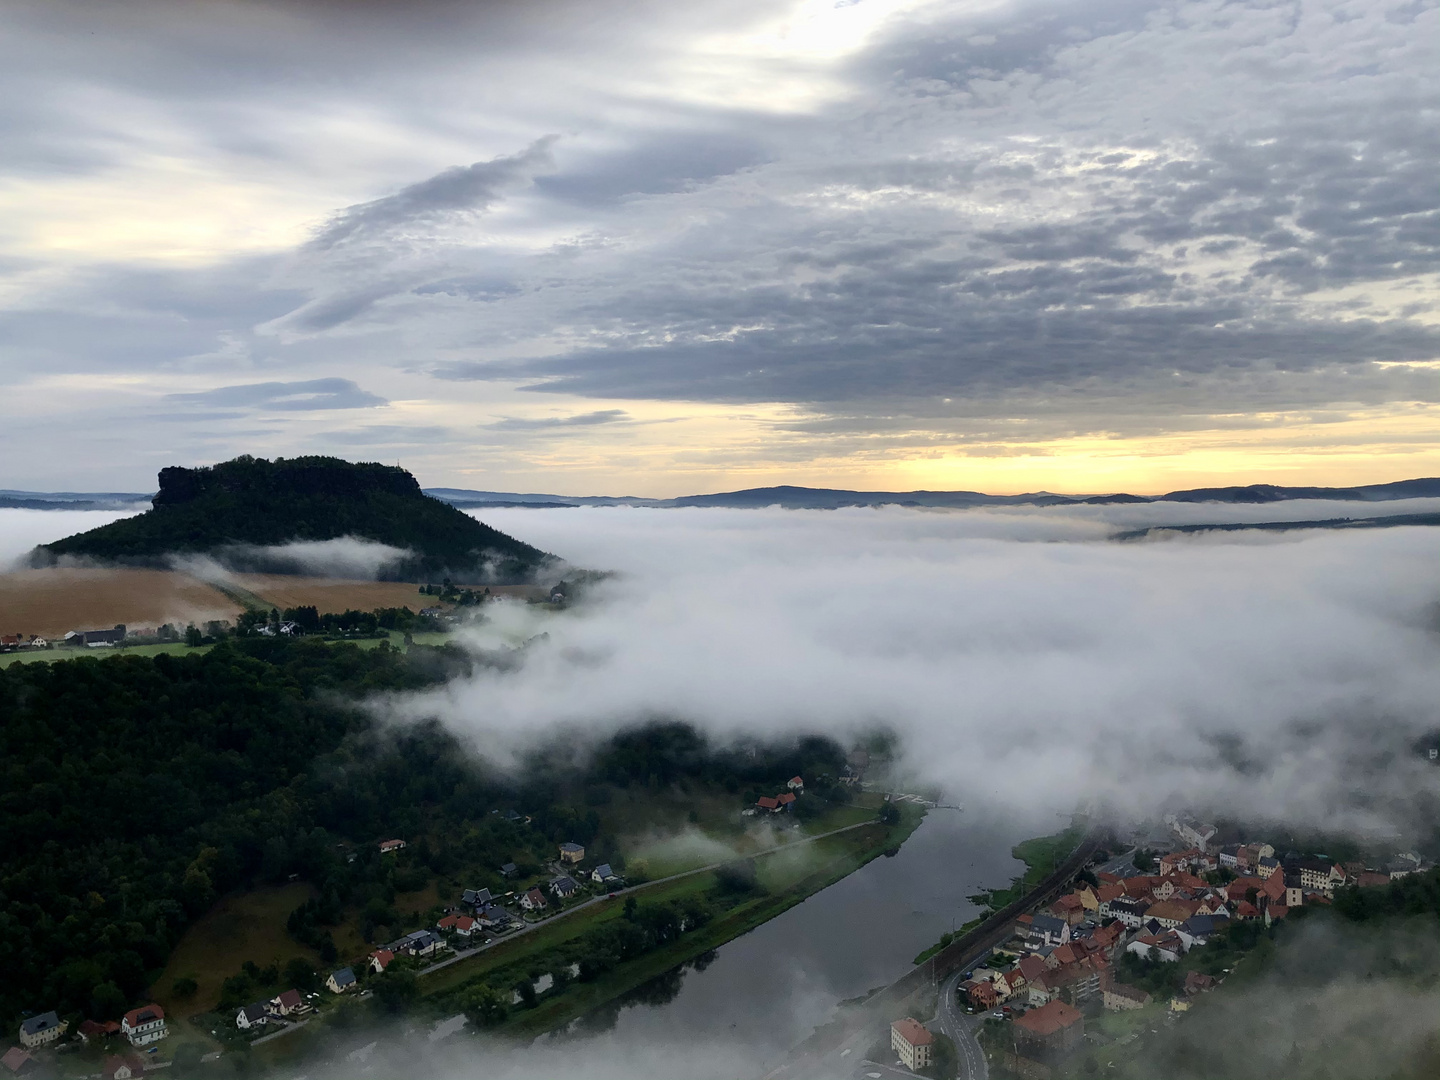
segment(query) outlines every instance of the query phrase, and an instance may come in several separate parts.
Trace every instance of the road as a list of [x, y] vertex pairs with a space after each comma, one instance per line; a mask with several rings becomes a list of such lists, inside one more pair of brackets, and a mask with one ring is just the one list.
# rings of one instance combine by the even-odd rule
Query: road
[[957, 1080], [988, 1080], [988, 1064], [975, 1034], [984, 1021], [984, 1015], [972, 1016], [956, 1003], [956, 988], [966, 973], [957, 971], [945, 980], [940, 989], [936, 1015], [930, 1026], [949, 1036], [955, 1045], [957, 1053]]
[[[552, 925], [558, 921], [574, 915], [596, 904], [695, 875], [714, 871], [735, 860], [724, 860], [690, 870], [615, 890], [610, 893], [594, 897], [566, 909], [558, 915], [532, 923], [524, 923], [520, 929], [496, 937], [483, 944], [457, 952], [451, 957], [433, 964], [417, 972], [418, 977], [437, 972], [539, 928]], [[830, 837], [876, 824], [872, 819], [756, 852], [747, 857], [758, 858], [782, 851], [786, 851]]]

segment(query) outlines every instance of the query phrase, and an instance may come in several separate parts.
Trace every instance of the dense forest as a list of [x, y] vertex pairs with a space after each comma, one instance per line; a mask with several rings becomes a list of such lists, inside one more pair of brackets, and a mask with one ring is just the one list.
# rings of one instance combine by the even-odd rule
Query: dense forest
[[259, 548], [291, 542], [355, 537], [410, 551], [410, 557], [384, 570], [392, 580], [437, 580], [446, 576], [460, 583], [527, 580], [549, 557], [545, 553], [477, 521], [456, 508], [424, 494], [413, 475], [397, 467], [320, 457], [267, 460], [246, 456], [205, 468], [168, 467], [159, 472], [159, 489], [150, 511], [37, 548], [31, 562], [44, 565], [66, 555], [134, 565], [163, 565], [168, 555], [199, 552], [219, 557], [237, 569], [285, 571], [288, 567], [270, 565]]
[[[205, 654], [132, 656], [13, 665], [0, 671], [0, 822], [7, 843], [0, 855], [0, 945], [8, 959], [0, 987], [0, 1019], [55, 1007], [64, 1015], [112, 1019], [140, 998], [186, 927], [228, 889], [298, 877], [315, 885], [318, 896], [291, 918], [290, 933], [328, 955], [328, 932], [342, 904], [360, 909], [366, 933], [394, 927], [393, 896], [462, 866], [498, 865], [568, 838], [610, 850], [598, 810], [617, 788], [657, 789], [691, 778], [738, 792], [771, 787], [803, 768], [840, 768], [842, 751], [824, 739], [802, 740], [779, 747], [715, 747], [684, 724], [658, 723], [621, 733], [578, 764], [571, 746], [535, 753], [518, 776], [496, 773], [435, 724], [383, 729], [358, 702], [369, 693], [423, 689], [471, 663], [451, 649], [368, 649], [304, 639], [227, 640]], [[380, 860], [375, 842], [393, 835], [411, 839], [403, 860]], [[636, 946], [617, 941], [617, 955]]]

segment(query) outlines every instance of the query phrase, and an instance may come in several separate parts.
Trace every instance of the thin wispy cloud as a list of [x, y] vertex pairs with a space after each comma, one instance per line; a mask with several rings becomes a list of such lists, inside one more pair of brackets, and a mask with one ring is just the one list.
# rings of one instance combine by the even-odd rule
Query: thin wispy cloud
[[311, 411], [378, 407], [389, 403], [385, 399], [364, 390], [351, 380], [339, 378], [320, 379], [290, 382], [266, 382], [219, 387], [212, 390], [166, 395], [166, 401], [207, 406], [242, 406], [264, 411]]

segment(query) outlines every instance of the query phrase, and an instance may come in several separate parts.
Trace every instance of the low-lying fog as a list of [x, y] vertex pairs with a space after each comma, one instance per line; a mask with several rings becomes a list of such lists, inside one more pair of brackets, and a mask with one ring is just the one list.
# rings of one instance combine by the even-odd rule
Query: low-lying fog
[[[915, 939], [929, 939], [973, 887], [1004, 884], [1010, 838], [984, 840], [984, 817], [1035, 832], [1084, 801], [1145, 815], [1167, 805], [1280, 818], [1301, 825], [1365, 828], [1429, 826], [1436, 773], [1413, 749], [1440, 719], [1440, 529], [1174, 535], [1126, 544], [1106, 539], [1116, 531], [1163, 523], [1356, 517], [1434, 509], [1417, 501], [1400, 504], [1287, 503], [1255, 507], [1164, 505], [924, 512], [897, 508], [813, 512], [770, 510], [492, 509], [477, 517], [582, 567], [618, 571], [562, 615], [515, 603], [496, 604], [468, 639], [481, 648], [536, 636], [519, 670], [483, 673], [433, 694], [382, 703], [397, 720], [436, 714], [485, 753], [502, 758], [533, 740], [603, 733], [650, 716], [684, 718], [721, 737], [820, 730], [841, 738], [883, 723], [898, 733], [911, 777], [942, 786], [968, 809], [948, 827], [963, 827], [974, 853], [930, 860], [940, 895], [916, 909], [916, 884], [887, 893], [907, 854], [920, 859], [942, 823], [929, 821], [899, 860], [881, 860], [720, 953], [709, 979], [691, 973], [672, 1006], [633, 1010], [599, 1041], [549, 1042], [515, 1055], [484, 1043], [381, 1039], [368, 1066], [344, 1056], [335, 1074], [382, 1073], [399, 1060], [432, 1076], [573, 1074], [589, 1078], [758, 1075], [790, 1037], [827, 1015], [836, 998], [876, 983], [902, 971], [916, 942], [896, 940], [893, 958], [853, 956], [846, 972], [822, 972], [791, 925], [832, 900], [875, 918], [920, 919]], [[122, 515], [0, 510], [0, 559]], [[771, 1041], [758, 1037], [744, 1010], [721, 1007], [749, 979], [780, 980]], [[811, 917], [815, 957], [845, 955]], [[324, 552], [306, 548], [306, 569], [325, 573]], [[748, 946], [783, 952], [751, 958]]]
[[[1415, 739], [1440, 724], [1440, 531], [1425, 528], [1182, 535], [1120, 544], [1103, 537], [1152, 520], [1153, 506], [953, 512], [857, 509], [825, 512], [637, 509], [489, 510], [484, 520], [583, 566], [621, 571], [563, 619], [516, 607], [496, 612], [492, 627], [516, 637], [546, 629], [520, 673], [486, 674], [396, 707], [405, 716], [435, 712], [493, 752], [562, 728], [602, 732], [646, 716], [684, 717], [722, 735], [820, 729], [841, 737], [879, 722], [898, 731], [915, 776], [998, 807], [1065, 809], [1095, 797], [1136, 813], [1170, 803], [1278, 816], [1314, 825], [1409, 824], [1410, 798], [1433, 785], [1433, 770], [1409, 752]], [[1204, 520], [1237, 507], [1164, 507]], [[1374, 504], [1346, 504], [1348, 516], [1363, 516]]]

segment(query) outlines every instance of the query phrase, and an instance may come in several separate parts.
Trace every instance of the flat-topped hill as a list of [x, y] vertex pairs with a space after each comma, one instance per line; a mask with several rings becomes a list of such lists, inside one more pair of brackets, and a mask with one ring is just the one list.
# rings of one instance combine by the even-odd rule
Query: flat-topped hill
[[297, 542], [356, 538], [403, 550], [408, 554], [386, 566], [380, 576], [393, 580], [440, 580], [443, 576], [462, 583], [526, 581], [552, 556], [479, 522], [446, 503], [423, 494], [413, 475], [398, 467], [319, 456], [269, 460], [244, 456], [213, 466], [197, 468], [168, 467], [159, 472], [159, 489], [148, 512], [36, 548], [31, 563], [44, 566], [68, 556], [130, 566], [164, 566], [175, 555], [204, 554], [247, 569], [279, 569], [267, 564], [264, 549]]

